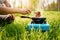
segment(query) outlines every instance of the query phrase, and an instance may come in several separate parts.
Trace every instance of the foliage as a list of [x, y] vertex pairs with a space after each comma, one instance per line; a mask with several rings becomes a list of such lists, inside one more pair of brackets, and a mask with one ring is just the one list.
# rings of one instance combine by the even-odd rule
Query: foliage
[[41, 15], [44, 16], [48, 19], [46, 19], [50, 25], [50, 31], [43, 32], [39, 30], [37, 31], [35, 31], [32, 27], [31, 31], [27, 31], [26, 28], [28, 24], [31, 20], [32, 19], [26, 19], [28, 18], [24, 19], [23, 19], [17, 16], [14, 22], [10, 24], [3, 27], [0, 27], [0, 40], [60, 40], [60, 12], [52, 11], [46, 11]]

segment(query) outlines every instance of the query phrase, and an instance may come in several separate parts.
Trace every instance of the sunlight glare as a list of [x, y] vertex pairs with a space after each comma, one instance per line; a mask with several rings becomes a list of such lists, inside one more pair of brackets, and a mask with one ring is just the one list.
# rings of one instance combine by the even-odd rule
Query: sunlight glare
[[29, 5], [29, 0], [22, 0], [22, 8], [30, 6]]

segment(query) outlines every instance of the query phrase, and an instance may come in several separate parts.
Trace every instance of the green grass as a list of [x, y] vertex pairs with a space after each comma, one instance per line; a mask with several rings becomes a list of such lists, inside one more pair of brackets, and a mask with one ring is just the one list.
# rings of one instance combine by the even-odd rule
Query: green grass
[[[5, 27], [0, 27], [0, 40], [60, 40], [60, 12], [54, 11], [45, 11], [42, 15], [48, 19], [46, 19], [50, 25], [50, 31], [42, 32], [40, 30], [38, 31], [33, 30], [33, 29], [29, 32], [30, 31], [26, 31], [26, 28], [28, 24], [31, 20], [32, 19], [26, 19], [28, 18], [24, 19], [20, 18], [18, 14], [14, 16], [16, 16], [16, 18], [14, 22], [8, 25], [3, 26]], [[17, 15], [18, 15], [18, 16], [17, 17]]]

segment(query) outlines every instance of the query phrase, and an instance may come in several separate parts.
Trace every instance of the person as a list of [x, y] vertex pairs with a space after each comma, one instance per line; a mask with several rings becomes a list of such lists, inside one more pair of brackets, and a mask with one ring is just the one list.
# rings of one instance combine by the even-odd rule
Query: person
[[[12, 20], [13, 21], [14, 20], [14, 15], [13, 14], [15, 14], [15, 13], [20, 13], [25, 15], [25, 14], [29, 14], [30, 10], [29, 9], [22, 9], [22, 8], [11, 8], [11, 6], [7, 0], [0, 0], [0, 23], [3, 23], [4, 22], [5, 23], [5, 22], [7, 23], [10, 24]], [[3, 4], [5, 4], [3, 5]], [[5, 5], [5, 6], [4, 6]]]

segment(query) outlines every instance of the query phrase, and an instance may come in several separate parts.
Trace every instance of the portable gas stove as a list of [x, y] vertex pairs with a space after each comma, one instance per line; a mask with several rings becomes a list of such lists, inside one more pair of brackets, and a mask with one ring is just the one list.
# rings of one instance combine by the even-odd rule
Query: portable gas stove
[[39, 17], [39, 14], [41, 16], [39, 13], [39, 11], [36, 16], [37, 17], [33, 17], [23, 16], [19, 16], [22, 18], [29, 18], [33, 20], [28, 24], [28, 25], [27, 29], [30, 30], [33, 28], [36, 30], [48, 31], [49, 31], [49, 26], [48, 22], [47, 22], [45, 17]]

